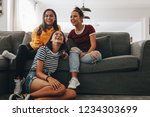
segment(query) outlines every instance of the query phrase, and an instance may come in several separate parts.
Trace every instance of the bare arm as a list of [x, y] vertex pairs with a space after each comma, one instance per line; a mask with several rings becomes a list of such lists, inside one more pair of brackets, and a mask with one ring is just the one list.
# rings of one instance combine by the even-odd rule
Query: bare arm
[[88, 53], [89, 53], [94, 50], [96, 49], [96, 36], [97, 35], [93, 34], [91, 35], [90, 36], [90, 40], [91, 46], [88, 51]]
[[37, 63], [36, 74], [38, 78], [45, 80], [48, 82], [49, 82], [49, 84], [54, 88], [52, 89], [57, 90], [61, 85], [61, 83], [52, 77], [47, 75], [43, 73], [43, 61], [39, 60], [37, 60]]
[[[95, 50], [96, 46], [96, 36], [97, 35], [94, 34], [90, 35], [90, 40], [91, 46], [88, 51], [87, 53], [89, 53], [94, 50]], [[86, 54], [82, 53], [80, 54], [80, 58], [81, 58]]]
[[46, 80], [47, 75], [43, 73], [43, 61], [39, 60], [37, 60], [37, 65], [36, 72], [36, 76], [41, 79]]

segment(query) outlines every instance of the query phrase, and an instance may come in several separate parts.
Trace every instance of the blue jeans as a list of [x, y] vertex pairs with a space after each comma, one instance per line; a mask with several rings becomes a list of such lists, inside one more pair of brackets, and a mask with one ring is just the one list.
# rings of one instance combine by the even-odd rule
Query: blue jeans
[[[69, 60], [70, 72], [79, 72], [79, 70], [80, 62], [90, 64], [95, 63], [101, 60], [102, 58], [101, 53], [100, 55], [100, 51], [97, 57], [96, 58], [92, 58], [90, 54], [88, 53], [86, 54], [85, 52], [85, 55], [81, 58], [80, 59], [80, 55], [82, 52], [79, 48], [75, 47], [73, 47], [73, 48], [77, 49], [74, 51], [74, 49], [73, 51], [71, 47], [69, 58]], [[91, 52], [95, 52], [97, 51], [93, 51]]]

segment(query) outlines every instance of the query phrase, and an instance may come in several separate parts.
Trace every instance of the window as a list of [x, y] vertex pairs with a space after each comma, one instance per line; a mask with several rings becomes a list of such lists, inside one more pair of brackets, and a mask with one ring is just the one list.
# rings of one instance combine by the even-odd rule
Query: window
[[2, 0], [0, 0], [0, 16], [2, 13]]
[[15, 20], [16, 18], [15, 23], [15, 30], [31, 31], [33, 30], [34, 27], [35, 29], [36, 19], [34, 5], [33, 1], [29, 0], [16, 0], [17, 2], [17, 6], [16, 15]]

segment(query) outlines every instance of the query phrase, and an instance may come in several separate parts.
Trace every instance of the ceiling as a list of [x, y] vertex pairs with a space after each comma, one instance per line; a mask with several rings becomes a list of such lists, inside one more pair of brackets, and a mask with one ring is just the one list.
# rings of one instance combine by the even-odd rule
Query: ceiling
[[64, 9], [67, 5], [67, 7], [78, 6], [82, 6], [82, 5], [84, 1], [85, 6], [92, 8], [90, 9], [99, 8], [150, 8], [150, 0], [60, 0], [56, 2], [56, 0], [34, 0], [40, 2], [47, 5], [51, 5], [52, 4], [60, 7], [61, 4], [61, 8], [64, 7]]
[[[141, 17], [139, 16], [134, 16], [133, 18], [132, 14], [135, 12], [132, 12], [133, 9], [141, 9], [138, 11], [141, 11], [140, 14], [144, 14], [145, 10], [146, 9], [150, 9], [150, 0], [58, 0], [33, 0], [36, 1], [41, 9], [43, 9], [38, 11], [39, 13], [40, 11], [42, 15], [42, 11], [43, 10], [46, 8], [50, 8], [54, 9], [57, 13], [57, 14], [59, 21], [61, 20], [62, 22], [67, 21], [68, 23], [69, 19], [70, 13], [75, 6], [82, 7], [84, 1], [84, 6], [89, 8], [92, 10], [91, 14], [92, 18], [90, 19], [94, 20], [95, 26], [98, 27], [102, 27], [98, 30], [104, 29], [102, 30], [115, 30], [126, 29], [130, 26], [136, 24]], [[118, 13], [119, 9], [127, 9], [122, 13]], [[131, 11], [131, 16], [130, 14], [128, 17], [130, 17], [129, 22], [128, 19], [125, 19], [126, 17]], [[115, 21], [111, 21], [114, 19], [110, 17], [115, 17]], [[121, 21], [117, 19], [121, 18]], [[109, 22], [103, 22], [107, 20]], [[112, 9], [115, 9], [113, 12]], [[132, 22], [131, 19], [134, 20]], [[140, 10], [143, 9], [145, 9], [144, 10]]]

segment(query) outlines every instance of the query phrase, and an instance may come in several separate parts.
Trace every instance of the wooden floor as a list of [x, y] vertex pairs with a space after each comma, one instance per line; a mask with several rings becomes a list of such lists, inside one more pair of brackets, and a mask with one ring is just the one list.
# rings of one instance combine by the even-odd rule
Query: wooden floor
[[[150, 100], [150, 96], [136, 96], [122, 95], [77, 95], [76, 100]], [[0, 100], [8, 100], [9, 96], [9, 94], [1, 96], [0, 95]]]

